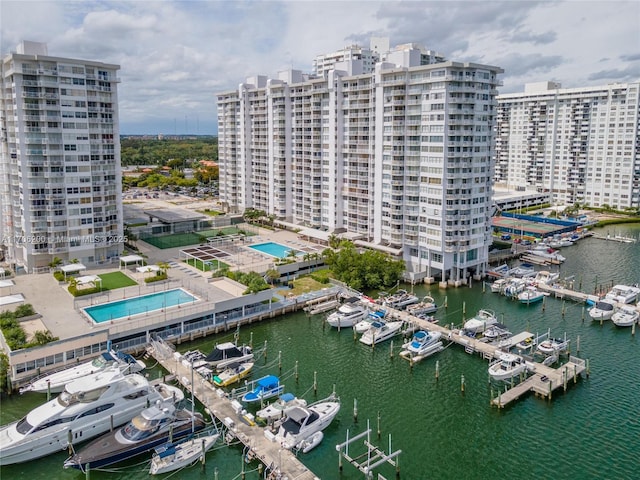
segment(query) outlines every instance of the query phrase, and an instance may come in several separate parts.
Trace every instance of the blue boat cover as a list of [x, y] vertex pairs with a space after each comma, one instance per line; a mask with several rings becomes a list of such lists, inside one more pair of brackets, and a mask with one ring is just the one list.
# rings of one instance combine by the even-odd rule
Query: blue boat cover
[[292, 394], [290, 393], [286, 393], [282, 395], [281, 394], [280, 399], [284, 402], [289, 402], [295, 399], [295, 396]]

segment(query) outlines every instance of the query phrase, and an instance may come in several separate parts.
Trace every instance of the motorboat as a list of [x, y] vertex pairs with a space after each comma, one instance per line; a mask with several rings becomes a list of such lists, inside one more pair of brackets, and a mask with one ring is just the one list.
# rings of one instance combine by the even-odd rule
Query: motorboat
[[86, 472], [87, 465], [93, 469], [100, 468], [127, 460], [143, 453], [148, 452], [161, 445], [178, 440], [205, 428], [205, 422], [202, 414], [186, 409], [178, 409], [173, 402], [157, 402], [156, 404], [144, 409], [125, 425], [101, 436], [88, 443], [64, 462], [64, 468], [75, 468]]
[[221, 372], [213, 376], [213, 383], [219, 387], [224, 387], [235, 383], [249, 375], [254, 365], [254, 362], [245, 362], [241, 363], [235, 363], [228, 366]]
[[529, 368], [524, 359], [520, 356], [508, 353], [500, 352], [496, 361], [492, 362], [488, 368], [488, 372], [491, 378], [495, 380], [508, 380], [519, 375], [524, 372]]
[[264, 408], [256, 412], [256, 416], [267, 421], [273, 421], [282, 418], [286, 409], [295, 406], [306, 406], [307, 404], [306, 400], [295, 397], [292, 393], [285, 393], [280, 396], [278, 400], [268, 405]]
[[548, 261], [560, 263], [564, 262], [567, 259], [556, 250], [545, 245], [538, 245], [533, 248], [527, 251], [527, 253], [543, 259]]
[[559, 273], [555, 272], [555, 273], [550, 272], [546, 270], [538, 271], [532, 282], [536, 285], [550, 285], [554, 283], [559, 277]]
[[509, 284], [510, 278], [506, 277], [502, 277], [504, 278], [499, 278], [492, 283], [490, 288], [493, 293], [502, 293], [505, 287]]
[[617, 326], [622, 327], [629, 327], [634, 325], [638, 320], [640, 316], [640, 312], [632, 306], [627, 306], [625, 305], [615, 310], [610, 320]]
[[532, 335], [528, 337], [517, 343], [516, 343], [515, 347], [518, 351], [523, 352], [525, 352], [533, 350], [537, 345], [536, 337]]
[[145, 369], [146, 365], [141, 360], [137, 360], [129, 354], [113, 350], [109, 350], [92, 360], [42, 376], [32, 381], [27, 385], [20, 389], [20, 394], [31, 391], [41, 393], [59, 393], [63, 391], [66, 384], [78, 378], [114, 368], [120, 369], [124, 374], [131, 373], [136, 373]]
[[62, 393], [54, 399], [32, 410], [20, 420], [4, 426], [0, 428], [0, 465], [7, 465], [33, 460], [68, 448], [70, 440], [73, 443], [89, 440], [129, 421], [149, 403], [179, 401], [185, 397], [179, 388], [163, 384], [151, 386], [146, 378], [139, 374], [124, 375], [117, 367], [82, 377], [67, 383]]
[[588, 313], [591, 318], [596, 321], [606, 320], [610, 320], [613, 315], [615, 306], [613, 300], [605, 299], [598, 300], [593, 307], [589, 309]]
[[526, 280], [521, 278], [512, 278], [509, 282], [504, 288], [502, 293], [508, 297], [516, 297], [525, 290], [528, 284]]
[[285, 449], [298, 449], [303, 447], [305, 441], [310, 438], [316, 433], [325, 429], [331, 422], [338, 413], [340, 409], [340, 400], [334, 394], [327, 398], [314, 403], [305, 407], [299, 406], [294, 406], [286, 409], [284, 418], [275, 436], [275, 441]]
[[413, 355], [425, 356], [437, 350], [442, 347], [442, 343], [440, 340], [442, 336], [441, 332], [436, 331], [418, 330], [413, 336], [411, 340], [403, 345], [403, 348]]
[[564, 339], [556, 338], [548, 338], [538, 344], [537, 349], [540, 353], [547, 355], [552, 355], [561, 352], [566, 351], [568, 347], [569, 341]]
[[497, 323], [498, 323], [496, 315], [493, 311], [486, 309], [481, 309], [475, 316], [465, 322], [463, 328], [464, 331], [471, 334], [476, 334], [485, 330], [489, 327]]
[[382, 321], [386, 316], [386, 310], [378, 310], [369, 313], [369, 314], [366, 318], [359, 322], [354, 325], [353, 328], [357, 334], [362, 334], [371, 328], [372, 323], [375, 321]]
[[155, 449], [155, 452], [152, 457], [149, 474], [154, 475], [166, 473], [180, 469], [189, 466], [198, 461], [214, 446], [220, 435], [217, 433], [193, 438], [176, 444], [174, 443], [169, 443]]
[[360, 338], [360, 342], [366, 345], [373, 345], [387, 340], [400, 333], [403, 326], [404, 321], [394, 321], [390, 322], [378, 321], [373, 321], [369, 329], [363, 333]]
[[406, 307], [406, 311], [410, 314], [415, 315], [420, 315], [433, 313], [437, 311], [438, 307], [433, 297], [427, 295], [418, 303], [410, 305]]
[[227, 366], [233, 363], [243, 363], [253, 360], [253, 353], [251, 347], [246, 345], [238, 346], [234, 343], [230, 342], [225, 342], [217, 345], [205, 358], [209, 365], [218, 369], [223, 369]]
[[419, 302], [419, 297], [406, 291], [407, 290], [399, 289], [395, 294], [388, 296], [384, 299], [384, 305], [396, 309], [403, 309], [408, 306]]
[[640, 289], [638, 286], [616, 285], [605, 295], [605, 299], [609, 299], [616, 303], [632, 304], [637, 301], [640, 294]]
[[520, 303], [527, 304], [536, 303], [543, 300], [545, 296], [545, 293], [532, 286], [529, 286], [519, 293], [517, 297]]
[[255, 381], [255, 387], [250, 391], [244, 394], [241, 399], [244, 402], [250, 403], [255, 402], [260, 402], [267, 399], [275, 397], [283, 393], [284, 389], [284, 385], [281, 384], [279, 378], [273, 375], [267, 375]]
[[368, 308], [361, 304], [353, 303], [345, 303], [339, 307], [338, 310], [330, 314], [327, 318], [327, 322], [330, 326], [338, 328], [349, 328], [351, 327], [368, 316], [369, 312]]
[[522, 264], [509, 270], [508, 275], [509, 277], [524, 278], [528, 278], [533, 276], [536, 274], [535, 267], [528, 263], [522, 263]]
[[185, 368], [191, 368], [192, 365], [195, 370], [210, 364], [206, 359], [207, 355], [202, 352], [198, 350], [193, 351], [188, 351], [183, 354], [176, 352], [174, 354], [175, 358], [179, 360]]
[[499, 323], [497, 323], [484, 330], [483, 335], [486, 339], [490, 342], [501, 340], [508, 338], [512, 335], [512, 332], [508, 330], [505, 326]]

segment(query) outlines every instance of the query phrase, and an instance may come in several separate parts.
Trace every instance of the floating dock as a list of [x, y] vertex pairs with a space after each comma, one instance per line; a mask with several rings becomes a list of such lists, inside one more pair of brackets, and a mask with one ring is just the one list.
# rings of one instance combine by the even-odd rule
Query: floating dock
[[265, 473], [275, 474], [277, 478], [303, 480], [320, 480], [317, 476], [299, 461], [293, 452], [282, 448], [278, 443], [272, 441], [265, 437], [264, 429], [244, 420], [234, 406], [232, 401], [222, 389], [215, 388], [212, 384], [174, 357], [172, 347], [161, 340], [152, 340], [147, 350], [159, 363], [174, 376], [184, 388], [193, 392], [195, 397], [219, 420], [228, 428], [228, 433], [234, 436], [245, 446], [246, 454], [261, 461], [266, 468]]

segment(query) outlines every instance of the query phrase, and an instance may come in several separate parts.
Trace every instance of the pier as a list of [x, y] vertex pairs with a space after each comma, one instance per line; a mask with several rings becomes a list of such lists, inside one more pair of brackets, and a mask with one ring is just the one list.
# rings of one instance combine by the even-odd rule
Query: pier
[[588, 294], [564, 288], [545, 284], [541, 283], [536, 286], [540, 290], [546, 292], [550, 294], [556, 298], [563, 299], [569, 299], [580, 302], [585, 302], [590, 301], [595, 303], [601, 298], [596, 295]]
[[320, 479], [298, 460], [294, 453], [282, 447], [277, 443], [268, 439], [264, 433], [264, 429], [250, 422], [245, 422], [233, 405], [232, 400], [223, 390], [215, 387], [198, 374], [194, 374], [193, 369], [185, 366], [173, 356], [173, 348], [161, 340], [152, 340], [147, 350], [161, 365], [175, 377], [184, 388], [193, 391], [194, 395], [208, 410], [214, 416], [228, 428], [227, 435], [231, 434], [244, 445], [247, 456], [260, 460], [266, 469], [266, 473], [275, 474], [277, 479], [316, 480]]
[[[587, 361], [571, 355], [568, 362], [556, 368], [552, 368], [540, 362], [532, 362], [535, 369], [532, 375], [495, 398], [491, 399], [491, 404], [503, 408], [523, 395], [531, 391], [544, 398], [551, 399], [554, 391], [561, 387], [566, 390], [570, 377], [577, 383], [577, 376], [588, 370]], [[404, 321], [412, 323], [418, 328], [430, 331], [440, 331], [443, 337], [450, 341], [463, 346], [467, 354], [479, 353], [483, 359], [490, 361], [498, 357], [499, 353], [503, 352], [502, 348], [509, 345], [503, 341], [500, 345], [490, 344], [477, 339], [462, 335], [460, 330], [444, 327], [413, 316], [403, 311], [388, 309], [390, 315]], [[528, 332], [523, 332], [518, 337], [519, 341], [533, 335]]]

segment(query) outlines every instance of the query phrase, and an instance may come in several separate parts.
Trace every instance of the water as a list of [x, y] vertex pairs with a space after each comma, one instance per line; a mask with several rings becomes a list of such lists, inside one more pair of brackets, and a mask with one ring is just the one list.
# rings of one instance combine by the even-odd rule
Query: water
[[[461, 323], [482, 308], [493, 309], [512, 331], [546, 332], [550, 328], [553, 336], [568, 335], [575, 355], [576, 339], [580, 335], [580, 356], [590, 360], [591, 376], [571, 383], [566, 393], [557, 389], [551, 402], [529, 395], [503, 411], [489, 405], [491, 390], [488, 382], [487, 362], [455, 345], [409, 369], [408, 363], [397, 356], [400, 340], [394, 342], [394, 357], [390, 359], [390, 341], [371, 349], [354, 340], [351, 332], [325, 328], [322, 314], [308, 318], [303, 312], [249, 326], [240, 332], [242, 343], [252, 339], [256, 348], [268, 341], [268, 359], [258, 359], [253, 379], [266, 374], [280, 374], [277, 364], [278, 351], [282, 351], [282, 374], [286, 390], [312, 401], [313, 373], [317, 371], [319, 399], [328, 395], [334, 387], [343, 401], [341, 412], [328, 429], [321, 445], [300, 459], [322, 479], [361, 479], [365, 476], [346, 462], [341, 475], [338, 469], [338, 456], [334, 445], [344, 442], [347, 428], [352, 436], [365, 430], [368, 418], [371, 422], [372, 442], [388, 451], [391, 433], [391, 450], [402, 449], [399, 457], [401, 478], [412, 479], [578, 478], [583, 479], [636, 479], [640, 438], [638, 403], [640, 371], [637, 364], [640, 332], [633, 338], [630, 329], [618, 329], [608, 321], [602, 326], [590, 320], [582, 305], [551, 298], [529, 307], [482, 289], [482, 282], [474, 282], [473, 286], [444, 290], [420, 285], [413, 288], [419, 297], [430, 293], [440, 306], [447, 300], [448, 310], [436, 313], [441, 323]], [[582, 290], [590, 293], [618, 284], [640, 283], [640, 244], [623, 244], [588, 238], [562, 252], [569, 259], [560, 268], [561, 278], [574, 276], [575, 288], [582, 282]], [[240, 478], [243, 451], [237, 446], [220, 448], [208, 454], [204, 472], [199, 465], [178, 474], [182, 480], [211, 479], [216, 467], [220, 479]], [[65, 452], [31, 463], [1, 468], [1, 476], [18, 480], [44, 478], [79, 479], [79, 473], [62, 470]], [[3, 400], [0, 421], [6, 424], [45, 400], [42, 395], [28, 394]], [[148, 478], [146, 466], [129, 464], [116, 474], [92, 471], [92, 480], [112, 478], [139, 480]], [[208, 353], [216, 342], [232, 339], [231, 333], [179, 346], [181, 352], [198, 347]], [[639, 237], [640, 226], [616, 228], [616, 233]], [[352, 457], [365, 451], [360, 440], [349, 449]], [[394, 479], [394, 469], [386, 466], [375, 471]], [[299, 382], [290, 375], [297, 360], [299, 368]], [[353, 401], [357, 398], [358, 422], [353, 419]], [[256, 472], [246, 474], [247, 480], [260, 478]], [[465, 394], [461, 393], [461, 375], [465, 376]], [[439, 381], [435, 377], [436, 360], [439, 364]], [[251, 463], [244, 468], [255, 469], [257, 464]], [[381, 436], [377, 438], [379, 414]]]
[[[292, 249], [291, 248], [281, 244], [273, 242], [264, 243], [253, 245], [248, 248], [250, 248], [274, 257], [281, 258], [287, 257]], [[300, 255], [303, 253], [296, 250], [296, 255]]]
[[150, 312], [179, 305], [195, 301], [197, 298], [182, 289], [175, 289], [127, 299], [89, 307], [85, 308], [86, 313], [97, 323], [113, 320], [138, 314]]

